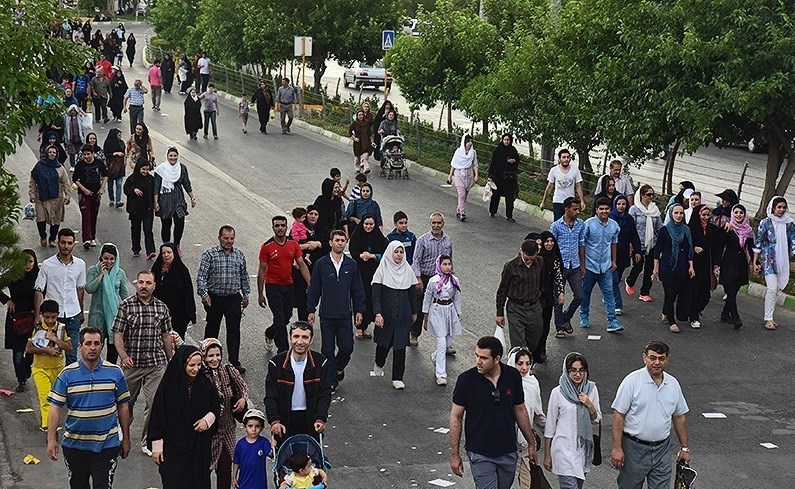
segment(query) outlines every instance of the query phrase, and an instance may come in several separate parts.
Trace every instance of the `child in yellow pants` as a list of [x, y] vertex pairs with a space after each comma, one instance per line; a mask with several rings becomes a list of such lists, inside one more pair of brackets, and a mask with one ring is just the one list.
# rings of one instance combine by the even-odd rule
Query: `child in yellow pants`
[[41, 415], [41, 422], [40, 429], [46, 432], [48, 423], [49, 405], [46, 399], [58, 375], [65, 366], [63, 351], [71, 351], [72, 347], [70, 339], [66, 333], [64, 325], [58, 323], [59, 309], [57, 302], [50, 300], [46, 300], [41, 303], [40, 310], [43, 321], [35, 327], [26, 346], [26, 353], [35, 355], [32, 365], [32, 375], [36, 387], [39, 400]]

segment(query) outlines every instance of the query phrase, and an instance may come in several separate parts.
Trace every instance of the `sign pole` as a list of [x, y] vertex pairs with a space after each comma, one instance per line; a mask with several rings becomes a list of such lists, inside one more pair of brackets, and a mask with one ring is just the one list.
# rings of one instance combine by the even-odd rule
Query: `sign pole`
[[395, 32], [391, 30], [383, 30], [382, 33], [382, 49], [384, 52], [383, 62], [382, 62], [384, 69], [384, 103], [387, 99], [388, 81], [388, 72], [386, 67], [386, 63], [388, 52], [394, 45], [395, 37]]
[[388, 50], [384, 52], [384, 58], [383, 62], [384, 68], [384, 74], [385, 78], [384, 83], [384, 103], [386, 102], [387, 98], [387, 86], [388, 72], [386, 66], [386, 59], [388, 54]]
[[305, 82], [306, 59], [306, 37], [302, 37], [302, 65], [303, 63], [302, 72], [302, 105], [304, 100]]

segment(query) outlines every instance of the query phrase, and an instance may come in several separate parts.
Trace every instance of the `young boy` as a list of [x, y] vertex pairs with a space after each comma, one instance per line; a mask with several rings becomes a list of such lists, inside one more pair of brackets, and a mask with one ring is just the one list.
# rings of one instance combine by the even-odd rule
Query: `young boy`
[[266, 459], [272, 451], [272, 447], [268, 439], [259, 435], [266, 422], [265, 415], [259, 409], [250, 409], [245, 413], [243, 421], [246, 432], [246, 437], [239, 440], [235, 447], [232, 470], [232, 484], [235, 489], [267, 489], [268, 472], [266, 468]]
[[355, 176], [356, 183], [352, 189], [348, 200], [353, 201], [357, 200], [357, 199], [361, 198], [361, 189], [363, 184], [367, 182], [367, 177], [365, 173], [360, 173]]
[[[288, 458], [288, 463], [293, 473], [286, 475], [280, 486], [280, 489], [292, 488], [297, 489], [304, 489], [319, 485], [322, 483], [324, 487], [327, 486], [327, 474], [324, 470], [314, 467], [312, 460], [306, 453], [298, 451]], [[315, 484], [317, 478], [321, 479]]]
[[341, 182], [341, 171], [335, 167], [330, 169], [330, 176], [335, 182], [340, 184], [341, 188], [340, 195], [346, 195], [348, 187], [350, 183], [350, 180], [346, 178], [344, 185]]
[[241, 120], [242, 124], [242, 131], [245, 135], [247, 132], [247, 123], [249, 115], [250, 103], [247, 95], [242, 95], [241, 100], [238, 104], [238, 114]]
[[48, 425], [49, 404], [46, 399], [58, 375], [65, 366], [63, 351], [72, 351], [72, 345], [64, 324], [58, 322], [59, 310], [58, 302], [52, 300], [46, 300], [41, 303], [40, 310], [43, 322], [35, 327], [25, 349], [26, 353], [34, 355], [32, 366], [32, 375], [38, 394], [41, 416], [40, 430], [46, 432]]
[[387, 243], [394, 241], [398, 241], [402, 243], [404, 248], [407, 263], [411, 265], [413, 262], [413, 255], [416, 243], [416, 237], [414, 233], [408, 230], [408, 218], [405, 212], [399, 211], [394, 214], [393, 219], [395, 227], [387, 236], [386, 239]]

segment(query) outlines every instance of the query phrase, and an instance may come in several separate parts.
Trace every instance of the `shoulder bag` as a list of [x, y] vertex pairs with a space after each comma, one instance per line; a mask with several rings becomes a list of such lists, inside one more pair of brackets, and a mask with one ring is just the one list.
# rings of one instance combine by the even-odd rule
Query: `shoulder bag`
[[12, 329], [15, 334], [19, 336], [25, 336], [29, 337], [33, 330], [34, 329], [35, 317], [33, 312], [16, 312], [11, 314], [12, 322]]

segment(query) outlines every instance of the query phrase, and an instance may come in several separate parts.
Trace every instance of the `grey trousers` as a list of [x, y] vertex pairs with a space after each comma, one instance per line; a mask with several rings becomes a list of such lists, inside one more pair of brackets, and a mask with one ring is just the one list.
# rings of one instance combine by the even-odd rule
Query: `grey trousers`
[[517, 452], [513, 451], [501, 456], [491, 457], [469, 451], [466, 451], [467, 455], [469, 459], [476, 489], [510, 489], [514, 481], [517, 462]]
[[520, 346], [528, 348], [531, 352], [534, 351], [543, 333], [542, 307], [539, 301], [532, 304], [521, 304], [512, 300], [508, 300], [506, 307], [506, 312], [508, 321], [510, 342], [511, 347], [515, 347]]
[[129, 404], [130, 413], [132, 418], [134, 405], [142, 389], [145, 402], [143, 425], [141, 437], [141, 446], [146, 446], [149, 421], [151, 413], [151, 409], [157, 389], [164, 374], [166, 369], [165, 365], [157, 365], [159, 366], [141, 367], [134, 367], [124, 369], [125, 378], [127, 382], [131, 397]]
[[620, 469], [617, 481], [619, 489], [642, 489], [645, 480], [647, 489], [667, 489], [671, 487], [671, 479], [673, 471], [673, 466], [671, 454], [671, 440], [656, 446], [649, 446], [638, 443], [622, 436], [622, 447], [624, 454], [624, 466]]

